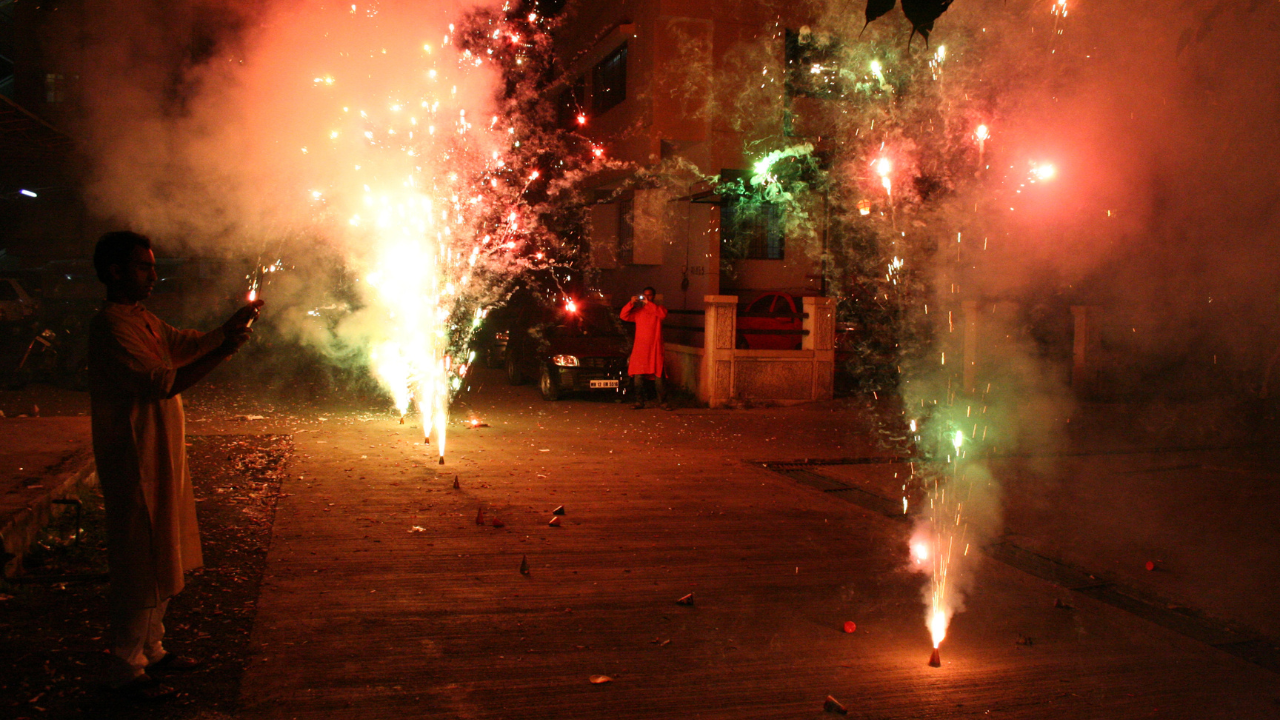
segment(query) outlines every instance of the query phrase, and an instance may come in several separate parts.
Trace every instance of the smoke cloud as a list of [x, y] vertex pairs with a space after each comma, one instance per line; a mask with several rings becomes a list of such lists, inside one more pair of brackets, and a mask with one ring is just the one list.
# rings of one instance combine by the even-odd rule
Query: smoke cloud
[[[498, 157], [508, 140], [493, 114], [500, 83], [496, 69], [452, 45], [455, 21], [483, 3], [448, 0], [337, 4], [295, 0], [260, 3], [226, 0], [136, 3], [101, 0], [87, 3], [83, 43], [86, 115], [80, 131], [91, 156], [87, 193], [98, 214], [153, 237], [163, 253], [230, 260], [227, 271], [209, 281], [200, 300], [208, 311], [210, 296], [241, 298], [255, 279], [268, 306], [260, 331], [316, 348], [341, 364], [361, 364], [371, 346], [400, 332], [406, 311], [390, 293], [428, 292], [443, 307], [454, 307], [444, 294], [483, 302], [513, 269], [485, 254], [464, 268], [456, 257], [476, 241], [477, 222], [467, 222], [469, 183]], [[374, 291], [368, 280], [393, 278]], [[418, 239], [429, 241], [429, 249], [411, 247]], [[405, 286], [417, 273], [423, 287]], [[262, 272], [278, 261], [278, 272]]]

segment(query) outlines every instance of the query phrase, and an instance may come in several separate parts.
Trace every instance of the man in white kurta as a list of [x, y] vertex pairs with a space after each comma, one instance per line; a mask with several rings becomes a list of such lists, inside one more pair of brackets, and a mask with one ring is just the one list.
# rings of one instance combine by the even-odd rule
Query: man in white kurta
[[194, 496], [186, 464], [182, 402], [179, 394], [232, 354], [246, 341], [260, 301], [240, 309], [223, 327], [209, 332], [174, 329], [146, 310], [140, 302], [149, 296], [156, 280], [154, 256], [145, 237], [131, 233], [108, 233], [99, 241], [94, 264], [108, 289], [108, 300], [90, 325], [89, 360], [93, 447], [106, 510], [114, 666], [109, 681], [112, 687], [129, 689], [145, 696], [172, 691], [153, 681], [146, 673], [148, 666], [178, 669], [195, 661], [167, 654], [161, 643], [164, 631], [162, 620], [169, 599], [184, 587], [184, 573], [202, 565]]

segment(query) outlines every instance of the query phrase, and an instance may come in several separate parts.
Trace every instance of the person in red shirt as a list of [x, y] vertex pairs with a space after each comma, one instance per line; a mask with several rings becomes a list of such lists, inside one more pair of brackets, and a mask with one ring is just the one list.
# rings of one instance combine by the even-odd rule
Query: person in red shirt
[[622, 309], [620, 315], [622, 320], [635, 323], [636, 327], [634, 342], [628, 365], [628, 374], [632, 377], [636, 409], [644, 409], [644, 382], [646, 378], [653, 377], [658, 402], [663, 409], [670, 409], [665, 399], [665, 390], [663, 378], [663, 345], [661, 329], [662, 320], [667, 316], [667, 309], [655, 302], [655, 289], [647, 286], [641, 294], [630, 300]]

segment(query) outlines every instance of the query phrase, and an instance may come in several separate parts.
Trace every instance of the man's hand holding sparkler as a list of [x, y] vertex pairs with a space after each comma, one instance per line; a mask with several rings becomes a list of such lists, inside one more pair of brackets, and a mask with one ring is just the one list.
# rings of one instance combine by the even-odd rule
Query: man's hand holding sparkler
[[264, 305], [264, 301], [259, 298], [251, 301], [236, 311], [223, 325], [224, 340], [218, 350], [228, 356], [234, 353], [248, 341], [252, 334], [251, 324], [259, 317], [259, 309]]

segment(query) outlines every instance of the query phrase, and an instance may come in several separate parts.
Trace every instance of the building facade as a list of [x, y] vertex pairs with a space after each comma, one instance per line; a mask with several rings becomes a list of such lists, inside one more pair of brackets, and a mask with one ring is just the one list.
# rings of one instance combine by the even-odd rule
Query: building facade
[[653, 286], [671, 308], [701, 309], [705, 295], [736, 295], [743, 304], [766, 292], [784, 292], [798, 296], [821, 295], [823, 287], [818, 258], [821, 241], [812, 230], [805, 236], [792, 232], [778, 210], [742, 212], [731, 194], [716, 192], [722, 181], [748, 176], [766, 137], [774, 144], [791, 134], [787, 119], [790, 102], [785, 85], [787, 32], [810, 22], [806, 4], [729, 0], [684, 3], [671, 0], [628, 0], [616, 3], [570, 2], [565, 11], [565, 24], [557, 35], [557, 49], [568, 72], [552, 93], [564, 123], [589, 137], [614, 159], [628, 163], [632, 171], [595, 178], [590, 244], [602, 291], [619, 300], [645, 286]]

